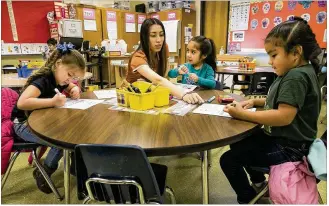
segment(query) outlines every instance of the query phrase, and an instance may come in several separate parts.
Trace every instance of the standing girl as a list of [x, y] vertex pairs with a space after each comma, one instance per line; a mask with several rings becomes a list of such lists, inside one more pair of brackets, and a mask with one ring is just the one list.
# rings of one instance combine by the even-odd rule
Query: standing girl
[[173, 69], [169, 71], [168, 76], [171, 78], [175, 78], [179, 75], [183, 75], [182, 79], [182, 83], [187, 84], [193, 84], [198, 85], [205, 88], [214, 89], [216, 85], [216, 82], [214, 78], [214, 74], [216, 70], [216, 50], [215, 45], [212, 39], [207, 38], [203, 36], [196, 36], [191, 39], [187, 46], [187, 58], [188, 62], [178, 68]]
[[165, 40], [165, 30], [163, 25], [161, 21], [155, 18], [145, 19], [141, 27], [140, 38], [140, 44], [138, 48], [131, 57], [129, 61], [127, 74], [126, 78], [128, 82], [132, 83], [140, 79], [148, 80], [155, 84], [157, 84], [168, 88], [174, 96], [185, 101], [189, 103], [204, 103], [203, 99], [196, 93], [185, 93], [184, 90], [176, 86], [164, 77], [167, 69], [168, 48], [167, 48]]
[[[85, 61], [82, 55], [77, 51], [73, 49], [73, 45], [70, 44], [58, 45], [56, 50], [51, 54], [44, 67], [40, 69], [29, 77], [26, 84], [23, 88], [22, 92], [12, 112], [12, 119], [14, 123], [14, 130], [18, 137], [26, 141], [44, 144], [34, 133], [32, 133], [27, 123], [27, 114], [32, 112], [33, 110], [51, 107], [59, 107], [64, 105], [66, 101], [66, 95], [60, 94], [64, 90], [69, 94], [71, 98], [76, 99], [80, 97], [80, 88], [71, 82], [84, 77], [85, 71]], [[54, 173], [58, 166], [58, 163], [62, 156], [62, 150], [52, 147], [48, 153], [44, 163], [45, 172], [50, 176]], [[36, 180], [37, 185], [40, 190], [45, 193], [51, 193], [52, 191], [38, 169], [34, 169], [33, 175]], [[58, 89], [60, 93], [55, 93], [55, 89]]]
[[[221, 167], [237, 195], [238, 203], [248, 203], [256, 194], [255, 190], [250, 185], [246, 174], [243, 168], [249, 173], [251, 181], [255, 186], [261, 187], [264, 183], [265, 179], [264, 174], [251, 170], [250, 166], [259, 167], [267, 167], [288, 162], [301, 161], [303, 156], [307, 155], [311, 144], [316, 137], [317, 131], [317, 122], [321, 106], [320, 89], [317, 77], [319, 70], [319, 63], [316, 57], [322, 52], [310, 27], [306, 21], [299, 17], [294, 17], [293, 19], [282, 23], [273, 28], [267, 36], [265, 40], [265, 49], [270, 57], [269, 63], [273, 68], [278, 77], [271, 86], [268, 95], [266, 99], [260, 99], [250, 100], [232, 105], [228, 105], [225, 109], [232, 117], [264, 125], [264, 130], [242, 141], [232, 145], [230, 150], [223, 154], [220, 160]], [[254, 106], [263, 106], [266, 111], [261, 111], [251, 112], [246, 109]]]

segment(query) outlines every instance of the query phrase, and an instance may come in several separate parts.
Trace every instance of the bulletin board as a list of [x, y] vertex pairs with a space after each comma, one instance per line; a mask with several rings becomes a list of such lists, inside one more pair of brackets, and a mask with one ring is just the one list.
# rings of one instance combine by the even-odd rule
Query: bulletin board
[[180, 47], [179, 45], [180, 50], [177, 52], [172, 52], [171, 51], [170, 56], [175, 56], [175, 61], [179, 63], [180, 64], [186, 62], [186, 45], [184, 40], [185, 34], [185, 33], [184, 29], [187, 27], [191, 27], [191, 32], [192, 36], [195, 36], [196, 32], [196, 14], [195, 10], [191, 9], [186, 9], [182, 8], [180, 9], [172, 9], [161, 11], [154, 13], [150, 13], [146, 16], [149, 18], [156, 16], [162, 21], [179, 20], [180, 22]]
[[[126, 11], [121, 11], [120, 23], [122, 27], [121, 28], [121, 36], [118, 36], [125, 41], [128, 47], [127, 50], [128, 52], [132, 52], [133, 50], [133, 46], [138, 44], [138, 41], [140, 41], [140, 34], [138, 31], [138, 14], [142, 14], [146, 15], [143, 13]], [[126, 14], [130, 14], [134, 16], [135, 32], [126, 32]]]
[[[97, 44], [99, 46], [100, 46], [103, 39], [102, 38], [102, 24], [101, 9], [97, 7], [93, 6], [78, 4], [75, 6], [77, 15], [77, 19], [82, 20], [83, 24], [83, 39], [86, 40], [90, 41], [90, 46], [93, 47]], [[96, 21], [96, 31], [92, 31], [86, 30], [84, 28], [84, 13], [83, 15], [84, 8], [89, 9], [91, 9], [94, 13], [94, 19], [92, 19]]]
[[18, 41], [14, 41], [9, 17], [8, 9], [6, 1], [1, 1], [1, 39], [6, 43], [45, 43], [50, 38], [49, 25], [48, 21], [46, 17], [48, 12], [54, 11], [54, 1], [12, 1], [12, 4], [18, 37]]
[[121, 22], [121, 10], [115, 9], [111, 9], [103, 8], [101, 9], [102, 17], [102, 28], [103, 40], [105, 39], [109, 39], [108, 31], [107, 24], [108, 26], [107, 22], [109, 19], [107, 17], [107, 12], [115, 12], [115, 17], [117, 29], [117, 36], [118, 40], [122, 35], [123, 28], [122, 30], [122, 28], [123, 26]]
[[[326, 42], [324, 42], [324, 38], [327, 22], [326, 16], [326, 12], [327, 8], [326, 1], [310, 1], [303, 5], [300, 1], [296, 1], [291, 0], [287, 1], [270, 1], [256, 2], [254, 1], [250, 3], [249, 20], [248, 28], [244, 32], [244, 37], [241, 39], [233, 39], [233, 32], [237, 31], [229, 31], [228, 42], [228, 46], [236, 44], [238, 44], [242, 51], [264, 49], [264, 40], [266, 36], [271, 30], [275, 25], [275, 23], [279, 23], [281, 17], [282, 22], [287, 20], [288, 16], [294, 15], [296, 16], [300, 16], [309, 20], [308, 22], [316, 36], [317, 41], [321, 48], [326, 48]], [[325, 16], [325, 18], [321, 18], [321, 15]], [[320, 15], [320, 18], [317, 16]]]

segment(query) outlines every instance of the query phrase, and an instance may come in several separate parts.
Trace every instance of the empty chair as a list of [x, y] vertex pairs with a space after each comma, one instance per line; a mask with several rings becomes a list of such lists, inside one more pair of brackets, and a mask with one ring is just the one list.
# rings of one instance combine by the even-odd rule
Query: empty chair
[[169, 193], [171, 202], [175, 204], [175, 198], [171, 189], [166, 186], [167, 167], [163, 165], [155, 164], [149, 162], [143, 149], [137, 146], [113, 145], [77, 145], [75, 148], [76, 174], [77, 180], [78, 200], [84, 199], [84, 204], [92, 200], [103, 202], [121, 204], [131, 204], [138, 203], [142, 204], [149, 203], [164, 203], [164, 192]]
[[262, 95], [266, 96], [270, 87], [274, 81], [276, 77], [276, 75], [275, 73], [265, 72], [258, 72], [254, 74], [253, 74], [250, 88], [247, 95]]

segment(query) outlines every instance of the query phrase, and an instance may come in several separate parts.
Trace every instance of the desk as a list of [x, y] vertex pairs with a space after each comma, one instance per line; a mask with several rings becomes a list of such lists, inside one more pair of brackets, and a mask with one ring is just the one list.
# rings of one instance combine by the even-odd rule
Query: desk
[[[70, 203], [70, 174], [69, 170], [70, 166], [70, 152], [74, 150], [75, 145], [80, 144], [116, 144], [137, 145], [143, 148], [148, 156], [159, 156], [189, 153], [203, 151], [202, 168], [203, 192], [203, 203], [208, 204], [208, 163], [207, 150], [228, 145], [243, 139], [257, 129], [258, 125], [252, 123], [229, 118], [214, 116], [189, 113], [184, 116], [179, 116], [168, 114], [149, 115], [141, 113], [124, 112], [109, 110], [109, 105], [99, 104], [85, 110], [52, 108], [36, 110], [32, 112], [28, 119], [28, 123], [33, 132], [43, 140], [54, 146], [64, 149], [64, 174], [65, 196], [66, 204]], [[198, 92], [202, 98], [207, 99], [213, 95], [228, 94], [217, 90], [204, 90]], [[82, 98], [96, 98], [93, 92], [87, 92], [83, 94]], [[244, 100], [240, 95], [229, 94], [239, 101]]]
[[[8, 74], [1, 74], [1, 87], [5, 87], [20, 88], [24, 86], [27, 80], [27, 78], [19, 78], [17, 73], [12, 73]], [[92, 73], [88, 72], [85, 72], [84, 80], [86, 80], [92, 77]]]
[[128, 56], [104, 56], [103, 58], [107, 59], [107, 63], [109, 83], [109, 85], [110, 89], [112, 85], [111, 78], [113, 71], [114, 73], [116, 83], [116, 87], [121, 84], [121, 81], [117, 83], [117, 80], [121, 80], [123, 76], [124, 76], [122, 72], [118, 72], [120, 71], [120, 66], [115, 66], [111, 64], [111, 61], [114, 60], [120, 60], [124, 61], [124, 64], [127, 64], [131, 56], [130, 55]]
[[[263, 72], [269, 72], [274, 73], [274, 69], [271, 67], [257, 67], [253, 70], [249, 71], [251, 70], [239, 70], [238, 67], [225, 67], [217, 66], [216, 73], [221, 74], [221, 83], [224, 84], [224, 74], [235, 75], [253, 75], [254, 73]], [[219, 76], [218, 79], [219, 81]]]

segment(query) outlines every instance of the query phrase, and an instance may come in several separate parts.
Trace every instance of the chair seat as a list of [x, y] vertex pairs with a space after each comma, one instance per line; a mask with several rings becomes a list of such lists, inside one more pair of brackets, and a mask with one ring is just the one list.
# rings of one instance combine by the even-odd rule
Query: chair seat
[[37, 143], [27, 142], [20, 140], [16, 140], [16, 138], [12, 148], [12, 151], [23, 150], [28, 149], [32, 149], [40, 147], [41, 145]]
[[237, 85], [250, 85], [250, 81], [234, 81], [234, 83], [232, 84]]

